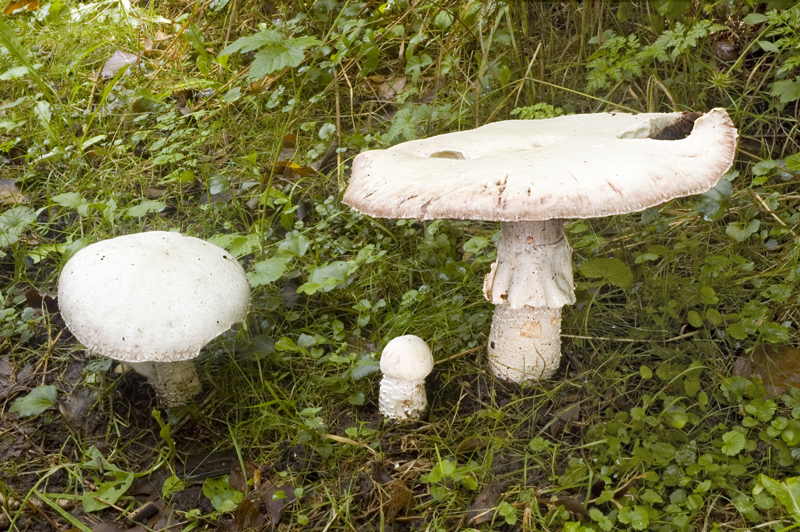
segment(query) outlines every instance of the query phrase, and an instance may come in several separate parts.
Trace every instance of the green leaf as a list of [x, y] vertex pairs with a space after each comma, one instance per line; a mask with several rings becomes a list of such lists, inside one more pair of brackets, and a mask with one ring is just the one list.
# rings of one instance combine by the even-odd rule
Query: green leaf
[[241, 87], [234, 87], [226, 92], [222, 97], [222, 101], [229, 103], [237, 101], [241, 96]]
[[792, 292], [792, 288], [785, 284], [774, 284], [767, 286], [766, 290], [762, 293], [772, 301], [777, 302], [785, 301], [790, 297]]
[[83, 510], [87, 512], [95, 512], [107, 508], [111, 505], [116, 503], [132, 484], [135, 477], [133, 472], [125, 472], [115, 471], [116, 480], [104, 482], [99, 485], [97, 492], [84, 492], [81, 498]]
[[792, 477], [785, 479], [782, 483], [762, 474], [759, 477], [760, 482], [771, 495], [777, 499], [793, 518], [796, 522], [800, 522], [800, 477]]
[[740, 222], [731, 222], [726, 228], [726, 234], [737, 242], [742, 242], [746, 240], [760, 228], [760, 220], [752, 220], [745, 226]]
[[177, 162], [185, 158], [185, 154], [178, 152], [173, 153], [163, 153], [159, 155], [153, 159], [153, 164], [157, 165], [161, 165], [173, 163]]
[[742, 21], [746, 24], [753, 25], [762, 23], [767, 21], [768, 17], [762, 14], [756, 13], [751, 13], [746, 16]]
[[607, 532], [613, 529], [613, 522], [600, 511], [596, 508], [590, 508], [589, 512], [591, 519], [597, 523], [603, 531]]
[[350, 395], [347, 399], [347, 403], [358, 406], [365, 404], [365, 398], [364, 393], [360, 391]]
[[81, 149], [84, 150], [102, 141], [106, 140], [107, 135], [101, 134], [103, 135], [98, 135], [84, 141], [81, 146]]
[[18, 206], [10, 209], [0, 214], [0, 248], [12, 245], [17, 243], [25, 230], [35, 222], [37, 215], [36, 211], [28, 207]]
[[637, 505], [632, 508], [624, 507], [619, 510], [618, 519], [621, 523], [629, 524], [636, 530], [644, 530], [649, 526], [650, 522], [649, 512], [647, 508]]
[[67, 208], [74, 208], [76, 209], [81, 206], [88, 203], [79, 193], [73, 192], [71, 193], [64, 193], [51, 197], [52, 201], [61, 206]]
[[217, 478], [208, 478], [203, 483], [202, 492], [211, 502], [212, 506], [218, 511], [225, 512], [229, 512], [235, 509], [238, 504], [244, 499], [244, 494], [230, 486], [229, 481], [229, 476]]
[[489, 245], [489, 239], [485, 237], [480, 236], [476, 236], [469, 239], [463, 246], [464, 252], [476, 254], [480, 253], [483, 249]]
[[800, 83], [793, 81], [778, 81], [773, 84], [771, 95], [780, 97], [780, 103], [786, 103], [800, 99]]
[[764, 51], [779, 54], [781, 50], [773, 43], [769, 41], [762, 41], [758, 41], [759, 45]]
[[669, 427], [680, 430], [687, 424], [689, 419], [683, 407], [679, 405], [673, 405], [668, 408], [664, 414], [664, 420]]
[[0, 80], [6, 81], [18, 78], [23, 76], [29, 72], [28, 68], [24, 66], [17, 66], [19, 67], [14, 67], [7, 70], [0, 76]]
[[800, 171], [800, 153], [797, 153], [788, 157], [784, 160], [784, 164], [787, 169], [794, 171]]
[[126, 215], [129, 217], [142, 217], [152, 212], [159, 212], [166, 208], [166, 203], [148, 199], [143, 199], [138, 205], [127, 208]]
[[280, 43], [283, 39], [280, 33], [275, 30], [268, 29], [256, 34], [242, 37], [225, 47], [219, 54], [219, 56], [224, 56], [239, 52], [244, 53], [258, 49], [269, 44]]
[[264, 260], [254, 264], [253, 271], [246, 273], [249, 282], [252, 288], [273, 283], [284, 275], [287, 265], [293, 257], [288, 254], [280, 253], [269, 259]]
[[346, 283], [348, 278], [349, 264], [345, 261], [335, 261], [327, 265], [315, 269], [309, 277], [309, 281], [298, 287], [297, 292], [311, 295], [320, 290], [324, 292], [329, 292], [338, 286]]
[[597, 258], [584, 261], [578, 267], [579, 271], [585, 276], [591, 278], [601, 278], [613, 285], [623, 288], [630, 286], [633, 281], [633, 277], [632, 273], [626, 264], [621, 260], [614, 258]]
[[165, 499], [169, 498], [172, 495], [181, 491], [185, 488], [185, 481], [173, 474], [164, 481], [162, 489], [162, 497]]
[[693, 310], [687, 313], [687, 320], [692, 327], [699, 328], [703, 326], [703, 320], [699, 313]]
[[729, 431], [722, 436], [723, 444], [721, 448], [722, 452], [728, 456], [734, 456], [740, 453], [744, 449], [746, 442], [746, 438], [742, 433], [735, 431]]
[[692, 2], [689, 0], [655, 0], [654, 4], [659, 14], [673, 18], [677, 18], [683, 15], [686, 11], [692, 7]]
[[46, 385], [34, 388], [25, 396], [16, 399], [9, 409], [9, 413], [17, 413], [22, 417], [37, 415], [43, 412], [55, 404], [57, 395], [57, 388], [53, 385]]
[[248, 76], [248, 80], [259, 79], [267, 75], [287, 67], [293, 68], [299, 65], [305, 58], [305, 49], [321, 43], [314, 37], [300, 37], [298, 38], [288, 39], [268, 44], [261, 48], [255, 57], [250, 69]]
[[27, 52], [23, 48], [12, 29], [4, 23], [0, 21], [0, 46], [4, 47], [8, 52], [11, 55], [29, 71], [34, 78], [43, 93], [48, 91], [45, 90], [50, 87], [50, 92], [54, 92], [51, 87], [47, 86], [39, 75], [35, 72], [35, 67], [31, 62]]

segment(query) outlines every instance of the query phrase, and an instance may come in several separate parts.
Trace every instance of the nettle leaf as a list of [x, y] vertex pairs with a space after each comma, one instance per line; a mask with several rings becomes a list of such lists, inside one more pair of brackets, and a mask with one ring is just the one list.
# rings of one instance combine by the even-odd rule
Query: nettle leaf
[[252, 288], [273, 283], [279, 279], [284, 275], [288, 264], [293, 258], [290, 254], [280, 253], [269, 259], [264, 260], [254, 264], [253, 271], [246, 273], [249, 282]]
[[227, 46], [220, 52], [219, 56], [224, 56], [239, 52], [244, 53], [256, 50], [266, 45], [282, 41], [282, 36], [275, 30], [268, 29], [256, 34], [242, 37]]
[[773, 84], [771, 95], [780, 97], [780, 103], [786, 103], [800, 99], [800, 82], [792, 81], [778, 81]]
[[796, 521], [800, 521], [800, 477], [792, 477], [785, 479], [782, 483], [771, 478], [761, 474], [758, 479], [768, 492], [779, 501], [782, 505]]
[[9, 413], [17, 413], [22, 417], [37, 415], [43, 412], [55, 404], [57, 393], [57, 388], [53, 385], [47, 385], [45, 386], [39, 386], [31, 390], [26, 396], [16, 399], [9, 409]]
[[306, 36], [302, 37], [281, 40], [268, 44], [260, 49], [256, 55], [250, 69], [248, 76], [248, 80], [259, 79], [267, 75], [287, 67], [293, 68], [299, 65], [305, 57], [305, 49], [322, 43], [315, 38]]
[[633, 281], [633, 274], [624, 262], [615, 258], [597, 258], [584, 261], [578, 267], [580, 273], [589, 278], [601, 278], [613, 285], [623, 288], [630, 286]]
[[746, 438], [742, 433], [735, 431], [729, 431], [722, 436], [723, 444], [721, 448], [723, 453], [729, 456], [734, 456], [740, 453], [744, 449], [746, 442]]

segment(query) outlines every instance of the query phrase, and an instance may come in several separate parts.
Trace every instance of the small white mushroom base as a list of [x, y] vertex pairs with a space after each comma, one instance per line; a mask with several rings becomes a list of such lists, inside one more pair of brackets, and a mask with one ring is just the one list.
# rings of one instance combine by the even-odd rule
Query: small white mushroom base
[[192, 361], [177, 361], [175, 362], [125, 362], [125, 364], [146, 377], [155, 390], [159, 398], [167, 408], [171, 408], [185, 405], [202, 390], [201, 385]]
[[425, 391], [425, 380], [403, 380], [384, 376], [380, 384], [379, 403], [379, 410], [384, 417], [399, 421], [419, 420], [427, 409], [427, 399]]
[[525, 381], [534, 381], [550, 377], [558, 369], [561, 353], [561, 308], [532, 307], [528, 306], [516, 309], [506, 305], [497, 305], [495, 309], [488, 344], [489, 365], [496, 376], [506, 381], [518, 383]]

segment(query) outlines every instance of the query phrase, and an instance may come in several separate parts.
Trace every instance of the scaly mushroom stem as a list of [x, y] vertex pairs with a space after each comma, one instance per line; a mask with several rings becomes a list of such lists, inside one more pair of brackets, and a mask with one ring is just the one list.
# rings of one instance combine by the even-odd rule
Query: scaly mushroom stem
[[498, 377], [512, 382], [533, 381], [549, 377], [557, 370], [560, 357], [560, 341], [561, 307], [575, 302], [572, 275], [572, 250], [564, 234], [562, 220], [501, 223], [502, 240], [498, 250], [498, 258], [484, 282], [484, 296], [496, 305], [488, 345], [488, 351], [491, 369]]
[[425, 391], [425, 380], [405, 380], [384, 375], [380, 385], [379, 400], [379, 410], [385, 417], [399, 421], [419, 420], [427, 408], [427, 399]]
[[145, 376], [167, 408], [171, 408], [185, 405], [197, 394], [202, 390], [195, 368], [191, 361], [177, 361], [173, 362], [124, 362], [139, 373]]

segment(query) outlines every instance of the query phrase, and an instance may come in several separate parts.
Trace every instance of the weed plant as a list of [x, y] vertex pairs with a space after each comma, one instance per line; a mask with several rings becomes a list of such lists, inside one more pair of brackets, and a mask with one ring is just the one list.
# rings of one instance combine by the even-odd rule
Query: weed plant
[[[147, 497], [164, 501], [149, 529], [266, 529], [269, 518], [283, 530], [711, 530], [788, 529], [800, 523], [800, 398], [795, 364], [790, 357], [768, 383], [742, 369], [758, 363], [759, 344], [797, 345], [798, 337], [798, 280], [800, 61], [800, 7], [793, 2], [743, 0], [702, 2], [335, 1], [261, 3], [217, 0], [206, 2], [51, 2], [29, 12], [25, 2], [0, 21], [0, 398], [0, 523], [12, 530], [87, 529], [131, 515]], [[479, 291], [500, 237], [496, 224], [466, 221], [372, 220], [340, 204], [352, 158], [361, 151], [505, 119], [538, 119], [574, 113], [701, 111], [724, 106], [739, 129], [740, 147], [736, 166], [710, 192], [631, 215], [571, 222], [566, 227], [575, 256], [577, 304], [564, 309], [564, 362], [554, 379], [520, 388], [499, 382], [486, 371], [484, 348], [493, 309]], [[47, 295], [55, 292], [59, 270], [75, 252], [93, 241], [146, 230], [176, 230], [215, 242], [242, 261], [254, 291], [246, 325], [212, 342], [197, 361], [206, 391], [185, 409], [162, 414], [145, 385], [130, 374], [113, 373], [111, 360], [88, 356], [67, 331]], [[384, 423], [376, 407], [379, 352], [391, 338], [413, 333], [428, 341], [438, 362], [427, 384], [431, 409], [425, 421], [408, 424]], [[223, 466], [200, 474], [191, 464], [224, 454]], [[136, 55], [131, 62], [108, 63], [117, 50]]]

